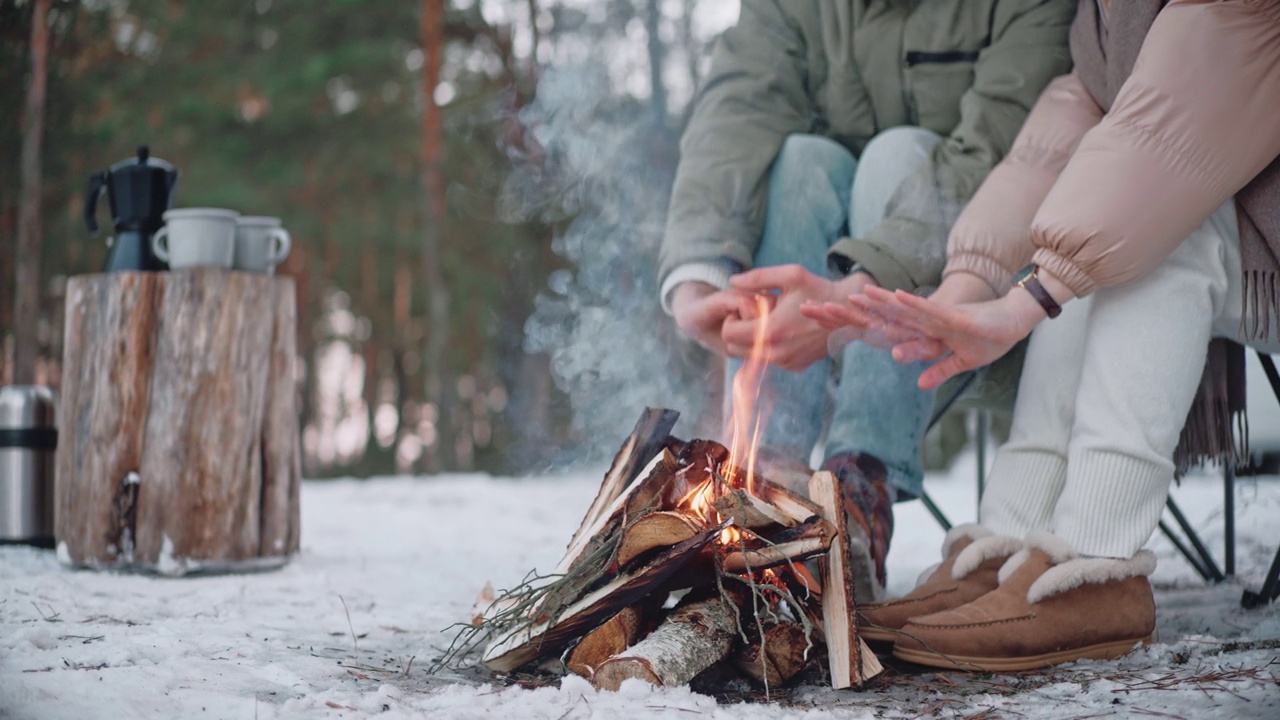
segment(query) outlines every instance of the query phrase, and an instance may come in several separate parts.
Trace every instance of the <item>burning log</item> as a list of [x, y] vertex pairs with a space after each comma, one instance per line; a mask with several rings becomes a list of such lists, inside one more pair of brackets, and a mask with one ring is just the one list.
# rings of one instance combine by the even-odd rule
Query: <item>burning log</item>
[[835, 526], [835, 534], [825, 561], [821, 562], [823, 582], [823, 621], [832, 687], [838, 689], [859, 685], [883, 672], [883, 667], [857, 634], [856, 605], [850, 573], [851, 561], [849, 553], [848, 524], [837, 480], [831, 472], [818, 472], [810, 479], [810, 496], [822, 509], [824, 518]]
[[752, 492], [763, 502], [771, 505], [797, 523], [801, 523], [814, 516], [824, 516], [823, 512], [817, 504], [765, 478], [757, 477]]
[[486, 650], [483, 661], [494, 672], [508, 672], [535, 660], [559, 653], [570, 643], [629, 605], [663, 587], [666, 580], [715, 538], [721, 529], [713, 527], [661, 553], [642, 568], [633, 573], [621, 575], [551, 617], [539, 622], [520, 625], [499, 636]]
[[773, 525], [788, 527], [796, 525], [799, 521], [776, 507], [741, 489], [737, 489], [716, 499], [713, 505], [721, 517], [730, 520], [739, 527], [755, 530]]
[[619, 567], [625, 568], [638, 557], [654, 549], [668, 547], [684, 542], [705, 529], [705, 523], [683, 511], [660, 511], [643, 516], [624, 530], [617, 554], [616, 561]]
[[686, 684], [699, 673], [722, 659], [728, 654], [738, 629], [736, 607], [719, 596], [677, 607], [658, 628], [644, 640], [623, 653], [610, 658], [597, 668], [590, 679], [597, 689], [617, 691], [626, 679], [637, 678], [656, 686], [673, 686]]
[[765, 626], [762, 640], [758, 638], [734, 651], [733, 663], [742, 672], [766, 687], [775, 687], [788, 681], [803, 669], [808, 657], [808, 650], [812, 647], [802, 626], [796, 623], [784, 622]]
[[781, 532], [768, 539], [769, 544], [759, 548], [733, 551], [725, 556], [722, 565], [726, 571], [739, 573], [767, 569], [800, 561], [824, 552], [830, 547], [835, 531], [834, 527], [824, 519], [814, 516], [804, 523]]

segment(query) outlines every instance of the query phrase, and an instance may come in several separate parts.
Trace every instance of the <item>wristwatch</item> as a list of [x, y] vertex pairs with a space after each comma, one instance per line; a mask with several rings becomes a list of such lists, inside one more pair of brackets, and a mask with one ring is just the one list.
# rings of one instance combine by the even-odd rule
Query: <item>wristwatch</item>
[[1033, 263], [1020, 270], [1014, 277], [1013, 284], [1026, 290], [1042, 307], [1046, 312], [1049, 318], [1055, 318], [1061, 313], [1062, 309], [1040, 282], [1038, 278], [1039, 266]]

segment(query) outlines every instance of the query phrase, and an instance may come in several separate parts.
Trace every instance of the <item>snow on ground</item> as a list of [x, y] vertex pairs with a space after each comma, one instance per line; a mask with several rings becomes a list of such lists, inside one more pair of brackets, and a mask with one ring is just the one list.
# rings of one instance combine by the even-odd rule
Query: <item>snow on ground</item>
[[[517, 582], [531, 569], [553, 566], [599, 484], [599, 474], [504, 480], [477, 476], [305, 483], [303, 493], [302, 553], [281, 571], [176, 579], [62, 569], [51, 551], [0, 547], [0, 718], [544, 718], [551, 720], [712, 717], [717, 718], [1021, 717], [1066, 718], [1121, 716], [1280, 718], [1280, 607], [1243, 611], [1238, 604], [1243, 587], [1257, 588], [1280, 540], [1280, 479], [1244, 479], [1236, 490], [1239, 521], [1238, 579], [1207, 588], [1161, 537], [1151, 542], [1161, 561], [1156, 574], [1160, 643], [1117, 662], [1081, 662], [1051, 672], [995, 676], [929, 672], [896, 666], [865, 690], [836, 692], [815, 685], [785, 692], [776, 704], [734, 702], [682, 689], [655, 690], [630, 684], [618, 693], [598, 693], [577, 677], [538, 690], [506, 685], [475, 669], [429, 675], [424, 671], [451, 636], [441, 630], [465, 617], [486, 579], [500, 588]], [[898, 506], [897, 530], [890, 559], [891, 591], [902, 592], [937, 558], [942, 532], [917, 502]], [[1206, 473], [1187, 480], [1174, 494], [1221, 558], [1221, 481]], [[931, 475], [927, 488], [954, 520], [972, 520], [975, 505], [972, 455], [960, 459], [950, 473]]]

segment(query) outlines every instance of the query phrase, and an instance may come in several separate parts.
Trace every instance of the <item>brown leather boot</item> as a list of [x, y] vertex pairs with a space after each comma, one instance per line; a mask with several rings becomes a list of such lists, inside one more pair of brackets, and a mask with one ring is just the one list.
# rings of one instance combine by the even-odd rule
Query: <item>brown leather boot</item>
[[980, 525], [967, 524], [952, 528], [947, 534], [942, 550], [943, 561], [924, 572], [916, 588], [901, 598], [859, 604], [859, 636], [870, 642], [892, 643], [896, 640], [900, 630], [912, 618], [959, 607], [993, 590], [998, 586], [997, 575], [1000, 568], [1012, 555], [1023, 548], [1023, 541], [1013, 538], [994, 535]]
[[1027, 538], [1027, 547], [1012, 557], [999, 572], [999, 588], [956, 609], [910, 619], [895, 642], [894, 656], [903, 660], [936, 667], [997, 672], [1035, 669], [1077, 660], [1115, 658], [1151, 641], [1155, 626], [1154, 597], [1147, 577], [1155, 568], [1155, 556], [1143, 549], [1130, 559], [1080, 558], [1060, 540], [1044, 532]]

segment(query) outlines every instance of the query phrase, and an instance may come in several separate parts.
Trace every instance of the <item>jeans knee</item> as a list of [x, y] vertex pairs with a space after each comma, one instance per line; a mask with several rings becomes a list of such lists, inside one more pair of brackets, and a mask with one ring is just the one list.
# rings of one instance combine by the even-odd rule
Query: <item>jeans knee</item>
[[851, 152], [835, 141], [822, 136], [806, 134], [792, 134], [785, 139], [771, 170], [771, 184], [787, 187], [797, 178], [809, 176], [817, 170], [825, 174], [832, 186], [846, 190], [851, 184], [858, 164]]
[[883, 131], [872, 138], [865, 147], [859, 161], [865, 166], [892, 165], [908, 161], [918, 162], [928, 157], [937, 143], [941, 141], [941, 136], [928, 129], [912, 126], [898, 126]]

